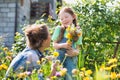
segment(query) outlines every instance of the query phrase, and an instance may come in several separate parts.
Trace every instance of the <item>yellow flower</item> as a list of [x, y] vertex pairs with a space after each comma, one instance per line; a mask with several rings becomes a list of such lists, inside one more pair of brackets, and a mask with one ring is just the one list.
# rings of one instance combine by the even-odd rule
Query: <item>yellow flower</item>
[[56, 64], [60, 64], [60, 60], [56, 60], [55, 62]]
[[42, 58], [41, 61], [42, 62], [46, 61], [46, 59], [44, 58]]
[[0, 70], [2, 70], [2, 66], [0, 64]]
[[110, 75], [111, 79], [116, 79], [117, 77], [116, 73], [115, 72], [111, 72], [111, 77]]
[[84, 77], [84, 72], [80, 72], [79, 75], [79, 76]]
[[72, 27], [71, 30], [71, 31], [75, 32], [73, 31], [76, 31], [76, 27]]
[[111, 70], [113, 68], [109, 67], [105, 67], [104, 69], [107, 70]]
[[108, 63], [109, 64], [117, 62], [117, 59], [115, 57], [114, 59], [110, 59]]
[[27, 75], [26, 72], [22, 72], [24, 73], [21, 73], [17, 75], [19, 79], [20, 78], [24, 78], [28, 76]]
[[13, 53], [9, 51], [8, 53], [7, 51], [7, 55], [12, 55]]
[[40, 60], [39, 61], [38, 59], [37, 64], [41, 65], [39, 64], [41, 63]]
[[12, 57], [10, 56], [6, 56], [6, 59], [10, 60], [11, 61], [12, 61]]
[[56, 76], [52, 76], [51, 79], [52, 80], [56, 80], [57, 77]]
[[58, 66], [61, 68], [63, 68], [63, 65], [61, 64]]
[[84, 77], [83, 80], [90, 80], [89, 77]]
[[80, 69], [83, 71], [85, 71], [87, 69], [84, 67]]
[[[69, 40], [72, 40], [72, 39], [76, 41], [78, 38], [78, 36], [79, 38], [82, 34], [81, 30], [78, 29], [74, 26], [68, 26], [66, 30], [67, 32], [66, 38]], [[72, 43], [69, 41], [68, 41], [68, 43]]]
[[92, 74], [92, 71], [91, 70], [87, 70], [86, 73], [88, 75]]
[[22, 70], [25, 68], [22, 66], [21, 65], [19, 69]]
[[100, 71], [104, 71], [105, 67], [103, 64], [100, 68]]
[[66, 30], [69, 31], [70, 31], [71, 27], [69, 25]]
[[67, 70], [68, 69], [64, 68], [60, 71], [60, 75], [63, 76], [66, 74]]
[[6, 47], [2, 49], [5, 51], [7, 51], [9, 49]]
[[82, 32], [78, 32], [80, 33], [76, 34], [80, 37], [82, 34]]
[[33, 69], [32, 72], [32, 74], [35, 74], [37, 70], [38, 69]]
[[110, 78], [110, 75], [104, 75], [104, 79], [106, 79]]
[[20, 33], [18, 32], [14, 33], [17, 35]]
[[72, 35], [69, 33], [67, 33], [66, 38], [71, 39], [72, 39]]
[[54, 57], [58, 57], [59, 55], [59, 53], [58, 52], [54, 52], [53, 55]]
[[72, 44], [71, 40], [67, 40], [67, 43], [71, 45], [72, 45]]
[[8, 66], [4, 64], [2, 64], [1, 67], [6, 70], [8, 69]]
[[44, 70], [40, 69], [39, 68], [38, 73], [42, 73], [43, 71]]
[[30, 64], [30, 61], [26, 61], [26, 64]]
[[120, 74], [117, 74], [117, 78], [120, 78]]
[[77, 75], [78, 75], [79, 71], [80, 70], [74, 69], [72, 70], [72, 74]]
[[112, 68], [117, 66], [117, 64], [114, 64], [110, 66]]
[[18, 78], [22, 78], [23, 74], [21, 73], [17, 75]]

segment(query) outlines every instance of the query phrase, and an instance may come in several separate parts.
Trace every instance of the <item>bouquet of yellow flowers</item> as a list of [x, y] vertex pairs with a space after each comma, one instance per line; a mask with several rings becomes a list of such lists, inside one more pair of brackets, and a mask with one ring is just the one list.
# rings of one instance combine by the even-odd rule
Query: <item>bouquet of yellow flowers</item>
[[68, 39], [67, 42], [68, 43], [70, 43], [71, 45], [72, 41], [75, 41], [76, 42], [82, 34], [82, 33], [81, 29], [77, 28], [78, 27], [68, 26], [66, 30], [67, 32], [66, 38]]

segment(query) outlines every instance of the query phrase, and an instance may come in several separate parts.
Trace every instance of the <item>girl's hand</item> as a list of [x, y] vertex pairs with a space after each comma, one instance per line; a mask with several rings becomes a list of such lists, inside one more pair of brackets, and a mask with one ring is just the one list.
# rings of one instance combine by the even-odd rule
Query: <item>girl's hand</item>
[[51, 56], [46, 56], [45, 58], [50, 61], [52, 61], [53, 57]]
[[71, 48], [71, 45], [68, 43], [59, 43], [53, 42], [53, 47], [56, 49], [64, 48], [67, 49]]
[[60, 48], [71, 49], [71, 45], [67, 43], [61, 43], [60, 46]]
[[67, 51], [67, 56], [71, 57], [76, 56], [79, 54], [79, 51], [75, 49], [72, 48], [72, 49], [65, 50]]
[[51, 75], [50, 73], [49, 78], [55, 75], [57, 70], [56, 69], [58, 65], [57, 63], [52, 63], [51, 68]]

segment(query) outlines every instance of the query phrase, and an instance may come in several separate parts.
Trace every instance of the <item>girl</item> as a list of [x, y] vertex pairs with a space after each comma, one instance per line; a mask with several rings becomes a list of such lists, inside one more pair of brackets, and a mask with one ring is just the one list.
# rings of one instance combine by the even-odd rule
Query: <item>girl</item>
[[[66, 36], [68, 32], [67, 32], [66, 28], [69, 26], [75, 25], [73, 26], [77, 28], [77, 29], [81, 28], [77, 25], [76, 16], [72, 9], [67, 7], [65, 7], [61, 9], [58, 16], [59, 16], [60, 22], [61, 22], [61, 26], [58, 26], [56, 27], [52, 37], [53, 42], [53, 46], [56, 50], [57, 51], [59, 52], [59, 56], [58, 58], [62, 63], [66, 53], [67, 55], [67, 56], [63, 64], [63, 67], [67, 68], [67, 71], [68, 75], [72, 76], [72, 69], [76, 68], [77, 64], [77, 57], [79, 53], [79, 48], [80, 50], [79, 45], [83, 44], [82, 43], [82, 37], [77, 37], [77, 35], [74, 39], [73, 37], [72, 45], [71, 45], [65, 41], [67, 41], [67, 40]], [[65, 78], [65, 80], [70, 80], [70, 77], [66, 75]], [[73, 80], [72, 77], [71, 79]]]

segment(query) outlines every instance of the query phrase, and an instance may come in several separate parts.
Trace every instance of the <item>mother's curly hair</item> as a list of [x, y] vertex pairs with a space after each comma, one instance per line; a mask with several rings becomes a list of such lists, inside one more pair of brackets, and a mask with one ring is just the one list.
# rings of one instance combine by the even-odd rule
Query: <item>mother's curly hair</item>
[[37, 49], [41, 47], [42, 47], [43, 41], [47, 39], [48, 37], [48, 33], [49, 35], [47, 25], [43, 24], [35, 24], [31, 25], [27, 26], [27, 27], [24, 32], [25, 32], [25, 35], [27, 39], [26, 42], [29, 47], [33, 49]]

